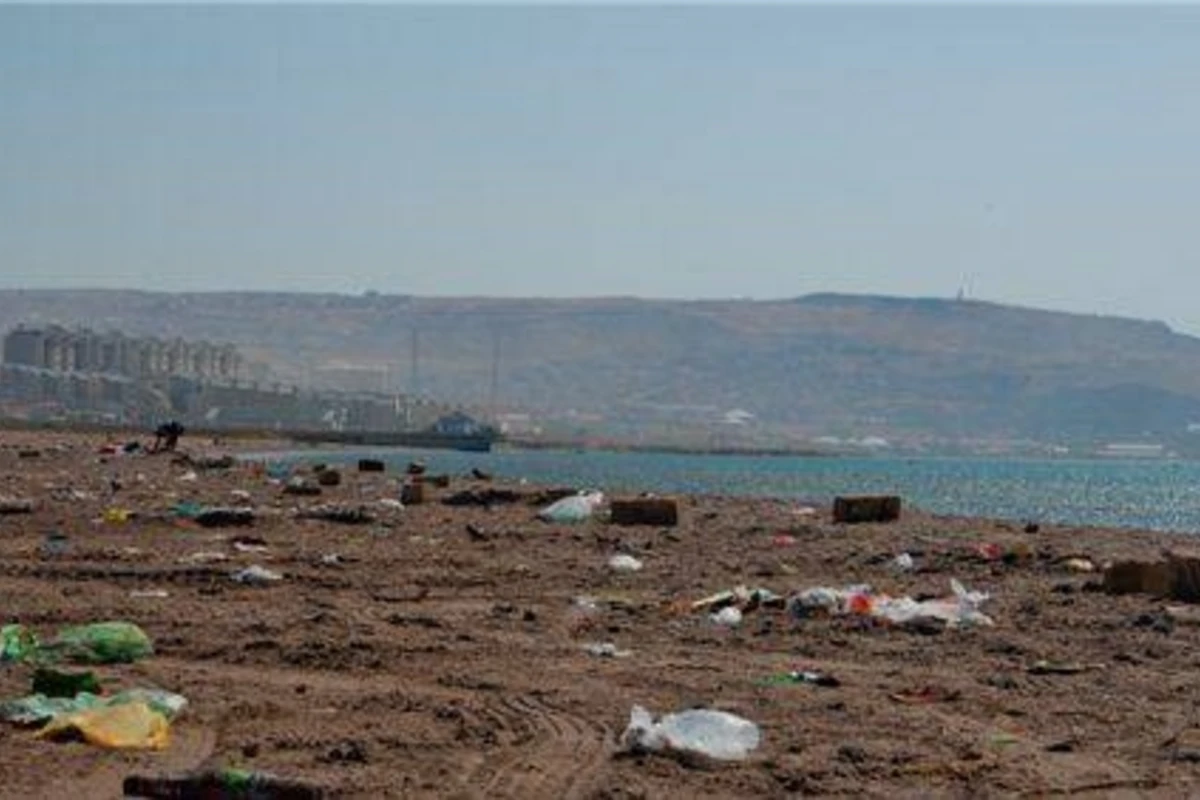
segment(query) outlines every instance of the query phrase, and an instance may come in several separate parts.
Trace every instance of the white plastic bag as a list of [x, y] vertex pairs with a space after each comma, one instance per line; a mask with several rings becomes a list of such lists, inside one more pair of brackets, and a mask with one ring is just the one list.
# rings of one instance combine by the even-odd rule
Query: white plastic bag
[[640, 706], [633, 706], [629, 724], [622, 737], [624, 747], [635, 750], [660, 751], [666, 749], [696, 753], [720, 760], [740, 760], [759, 746], [761, 735], [756, 724], [730, 713], [706, 709], [689, 710], [665, 715], [656, 723], [648, 710]]
[[537, 516], [540, 520], [556, 523], [570, 523], [586, 521], [603, 502], [604, 498], [603, 494], [599, 492], [581, 492], [580, 494], [558, 500], [540, 511]]

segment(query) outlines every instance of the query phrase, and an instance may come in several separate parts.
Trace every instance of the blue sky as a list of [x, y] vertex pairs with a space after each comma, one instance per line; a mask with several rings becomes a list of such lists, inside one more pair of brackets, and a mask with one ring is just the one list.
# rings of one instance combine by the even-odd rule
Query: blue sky
[[1045, 307], [1156, 318], [1200, 334], [1200, 7], [474, 7], [30, 7], [0, 7], [0, 286], [114, 286], [177, 290], [227, 289], [575, 296], [788, 297], [821, 290], [951, 296], [966, 279], [977, 298]]

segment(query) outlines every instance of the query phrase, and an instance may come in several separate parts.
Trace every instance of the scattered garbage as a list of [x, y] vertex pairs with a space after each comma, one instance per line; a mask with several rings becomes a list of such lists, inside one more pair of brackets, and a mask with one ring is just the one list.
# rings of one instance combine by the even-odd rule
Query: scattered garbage
[[442, 499], [442, 505], [454, 507], [467, 507], [471, 506], [486, 507], [516, 503], [523, 498], [522, 494], [513, 490], [490, 488], [459, 491]]
[[1124, 561], [1111, 564], [1105, 569], [1102, 584], [1105, 591], [1111, 594], [1143, 593], [1189, 603], [1200, 603], [1200, 551], [1189, 549], [1176, 549], [1165, 552], [1165, 560], [1152, 562]]
[[35, 507], [33, 501], [27, 499], [9, 498], [0, 498], [0, 515], [6, 515], [29, 514], [33, 512]]
[[308, 479], [301, 476], [295, 476], [289, 480], [283, 489], [283, 493], [294, 496], [319, 496], [322, 492], [322, 488]]
[[197, 468], [204, 470], [227, 470], [232, 468], [236, 465], [236, 460], [234, 456], [230, 454], [219, 456], [212, 456], [190, 457], [187, 461]]
[[841, 687], [841, 680], [827, 673], [810, 670], [793, 670], [768, 677], [761, 684], [766, 685], [806, 684], [829, 688]]
[[903, 625], [918, 625], [923, 621], [935, 621], [950, 627], [966, 627], [974, 625], [994, 626], [993, 620], [979, 611], [977, 607], [990, 598], [988, 594], [967, 591], [958, 580], [951, 579], [952, 597], [918, 601], [908, 597], [893, 598], [886, 595], [873, 593], [869, 586], [861, 585], [837, 589], [826, 587], [817, 587], [800, 592], [789, 599], [788, 606], [793, 616], [803, 618], [822, 613], [833, 616], [856, 614], [873, 617], [892, 624]]
[[740, 760], [760, 745], [761, 736], [758, 725], [730, 713], [707, 709], [695, 709], [665, 715], [656, 722], [647, 709], [635, 705], [631, 712], [629, 724], [622, 737], [623, 746], [635, 752], [652, 752], [668, 750], [698, 754], [720, 760]]
[[189, 470], [179, 475], [178, 480], [182, 482], [194, 482], [198, 481], [199, 477], [197, 472], [193, 470]]
[[591, 655], [598, 657], [611, 658], [623, 658], [631, 655], [630, 651], [618, 649], [615, 644], [608, 642], [603, 643], [591, 643], [584, 645], [584, 650]]
[[239, 508], [212, 507], [206, 508], [193, 517], [196, 523], [207, 528], [234, 527], [246, 527], [254, 524], [255, 516], [251, 509]]
[[1073, 675], [1104, 668], [1103, 664], [1086, 664], [1074, 662], [1064, 662], [1040, 660], [1029, 666], [1028, 673], [1034, 675]]
[[400, 499], [403, 505], [408, 506], [424, 504], [425, 498], [425, 485], [419, 474], [409, 479], [402, 485]]
[[1094, 562], [1086, 558], [1070, 558], [1063, 561], [1063, 565], [1068, 571], [1079, 573], [1091, 573], [1096, 571], [1096, 566]]
[[602, 492], [582, 492], [574, 496], [563, 498], [549, 505], [537, 514], [537, 518], [546, 522], [559, 523], [574, 523], [586, 521], [592, 517], [596, 510], [605, 501]]
[[278, 800], [325, 800], [328, 794], [325, 790], [302, 782], [282, 779], [268, 774], [235, 770], [199, 772], [175, 777], [155, 777], [134, 775], [124, 778], [122, 795], [150, 800], [179, 800], [183, 798], [218, 798], [225, 800], [236, 798], [274, 798]]
[[406, 474], [413, 476], [420, 476], [425, 474], [427, 467], [423, 462], [415, 461], [409, 463], [406, 468]]
[[269, 583], [281, 581], [283, 579], [283, 575], [279, 573], [265, 568], [258, 565], [252, 565], [236, 572], [231, 576], [234, 581], [242, 584], [251, 585], [264, 585]]
[[381, 499], [377, 502], [380, 506], [389, 510], [396, 511], [403, 510], [404, 504], [399, 499], [386, 497]]
[[128, 523], [134, 516], [134, 512], [128, 509], [116, 507], [111, 507], [104, 510], [102, 517], [103, 521], [108, 524], [118, 525]]
[[90, 671], [79, 673], [68, 673], [48, 668], [40, 667], [35, 671], [32, 681], [32, 692], [52, 698], [72, 697], [85, 692], [98, 695], [101, 691], [101, 687], [95, 673]]
[[478, 468], [472, 468], [470, 474], [474, 479], [482, 481], [491, 481], [493, 478], [492, 474], [484, 471]]
[[38, 645], [38, 640], [34, 633], [25, 626], [18, 624], [8, 624], [0, 627], [0, 662], [22, 661], [33, 655]]
[[153, 654], [153, 646], [147, 634], [135, 624], [121, 621], [108, 621], [70, 627], [63, 630], [53, 639], [38, 647], [38, 654], [47, 656], [52, 659], [62, 659], [77, 663], [100, 664], [131, 663]]
[[249, 491], [241, 489], [232, 489], [229, 495], [235, 500], [239, 502], [251, 502], [252, 496]]
[[909, 553], [905, 552], [896, 556], [892, 563], [893, 568], [899, 572], [907, 572], [912, 571], [915, 567], [915, 563], [913, 558]]
[[376, 459], [367, 459], [366, 458], [358, 460], [358, 472], [386, 472], [386, 465], [384, 461]]
[[678, 505], [676, 500], [667, 498], [637, 498], [633, 499], [614, 499], [610, 504], [610, 522], [619, 525], [649, 525], [667, 527], [675, 527], [678, 523]]
[[41, 555], [48, 557], [53, 557], [61, 555], [66, 552], [69, 546], [69, 540], [65, 533], [58, 531], [53, 531], [46, 535], [41, 546]]
[[833, 508], [833, 518], [835, 522], [850, 524], [869, 522], [889, 522], [899, 519], [901, 511], [901, 497], [893, 495], [873, 496], [841, 496], [835, 498]]
[[152, 589], [148, 590], [131, 590], [129, 596], [135, 599], [164, 599], [169, 597], [169, 591], [160, 589]]
[[761, 587], [750, 589], [745, 586], [739, 586], [734, 589], [720, 592], [691, 603], [691, 609], [698, 611], [706, 610], [712, 612], [717, 612], [728, 606], [734, 606], [744, 614], [760, 607], [771, 607], [784, 608], [787, 600], [767, 589]]
[[318, 485], [325, 487], [335, 487], [341, 485], [342, 476], [340, 471], [328, 468], [324, 468], [316, 471], [316, 478]]
[[740, 609], [732, 604], [723, 608], [710, 616], [711, 621], [716, 624], [725, 627], [737, 627], [743, 622], [743, 615]]
[[629, 572], [640, 571], [643, 567], [643, 562], [636, 558], [627, 554], [615, 554], [608, 561], [608, 566], [615, 571], [622, 572]]
[[39, 738], [54, 739], [64, 737], [80, 738], [92, 745], [109, 749], [163, 749], [168, 745], [169, 723], [168, 718], [142, 701], [100, 705], [75, 712], [56, 715], [38, 734]]
[[300, 519], [318, 520], [343, 524], [368, 524], [375, 521], [375, 517], [365, 507], [336, 505], [326, 504], [299, 511], [296, 516]]

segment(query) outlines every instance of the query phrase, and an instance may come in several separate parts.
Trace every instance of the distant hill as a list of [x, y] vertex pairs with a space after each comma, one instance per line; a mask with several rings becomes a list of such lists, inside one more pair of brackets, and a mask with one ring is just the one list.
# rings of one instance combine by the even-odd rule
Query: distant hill
[[410, 379], [413, 329], [419, 331], [419, 380], [422, 393], [461, 402], [485, 402], [489, 394], [495, 341], [499, 341], [498, 397], [507, 406], [549, 411], [598, 412], [610, 419], [633, 420], [652, 414], [722, 413], [734, 408], [752, 412], [760, 422], [819, 435], [907, 434], [956, 437], [1119, 438], [1179, 434], [1188, 422], [1200, 421], [1200, 339], [1175, 333], [1162, 323], [1052, 312], [971, 301], [821, 294], [780, 301], [656, 301], [621, 298], [565, 300], [245, 293], [164, 294], [127, 291], [36, 291], [0, 291], [0, 325], [53, 321], [146, 334], [230, 341], [271, 364], [284, 382], [357, 381], [404, 391]]

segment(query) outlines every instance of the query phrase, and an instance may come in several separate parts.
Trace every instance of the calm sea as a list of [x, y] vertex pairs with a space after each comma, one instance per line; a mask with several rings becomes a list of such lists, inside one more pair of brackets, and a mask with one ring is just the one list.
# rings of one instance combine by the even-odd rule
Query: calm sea
[[1180, 461], [1050, 460], [1007, 460], [964, 458], [818, 458], [715, 456], [557, 451], [473, 453], [446, 451], [383, 449], [349, 450], [309, 450], [260, 456], [275, 461], [316, 461], [352, 463], [359, 457], [377, 457], [401, 468], [414, 458], [425, 462], [433, 473], [465, 474], [474, 466], [508, 479], [525, 478], [534, 483], [631, 492], [644, 491], [757, 495], [824, 503], [841, 493], [895, 493], [916, 506], [937, 513], [1072, 524], [1146, 528], [1175, 531], [1200, 531], [1200, 462]]

